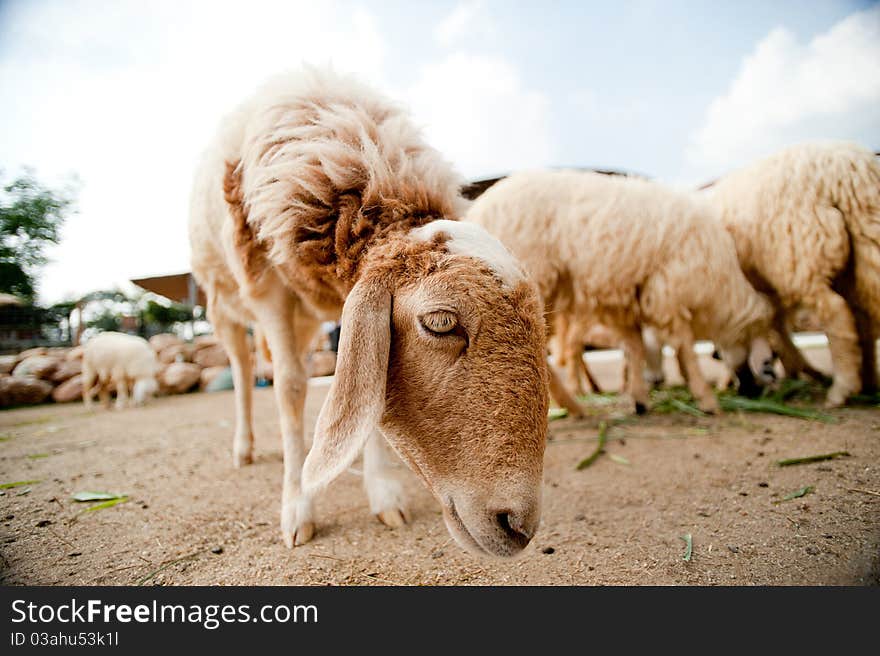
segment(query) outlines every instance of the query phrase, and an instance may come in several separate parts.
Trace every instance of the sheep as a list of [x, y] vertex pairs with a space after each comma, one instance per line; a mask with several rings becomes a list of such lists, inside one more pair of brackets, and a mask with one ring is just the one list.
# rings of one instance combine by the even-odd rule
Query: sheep
[[495, 184], [472, 203], [466, 218], [495, 234], [523, 264], [538, 286], [548, 312], [568, 314], [582, 321], [583, 330], [599, 323], [618, 333], [626, 355], [628, 388], [640, 413], [648, 408], [648, 389], [642, 374], [644, 351], [641, 326], [655, 327], [661, 339], [669, 340], [681, 354], [688, 382], [702, 411], [719, 412], [718, 401], [702, 376], [693, 347], [696, 339], [715, 339], [732, 369], [742, 368], [751, 342], [764, 341], [770, 318], [770, 304], [750, 286], [738, 265], [732, 239], [700, 200], [642, 179], [607, 176], [591, 172], [560, 170], [519, 172]]
[[832, 142], [795, 145], [728, 175], [707, 188], [705, 194], [718, 209], [722, 221], [734, 240], [742, 268], [753, 285], [770, 297], [774, 310], [773, 321], [785, 374], [793, 376], [803, 371], [819, 379], [822, 374], [809, 367], [789, 336], [787, 322], [800, 307], [813, 311], [828, 335], [833, 367], [833, 381], [825, 399], [828, 407], [842, 406], [849, 396], [862, 390], [874, 392], [877, 383], [875, 333], [880, 316], [880, 164], [873, 153], [851, 143]]
[[156, 379], [159, 364], [154, 351], [146, 340], [138, 336], [115, 332], [103, 332], [90, 339], [84, 346], [82, 368], [82, 384], [84, 405], [88, 408], [92, 407], [92, 400], [96, 391], [105, 406], [109, 404], [110, 387], [115, 387], [117, 395], [115, 405], [116, 409], [122, 409], [129, 404], [129, 392], [131, 387], [131, 397], [133, 405], [140, 405], [159, 388]]
[[[233, 441], [233, 464], [240, 467], [252, 461], [251, 371], [244, 340], [248, 326], [258, 326], [271, 353], [283, 448], [281, 534], [288, 548], [308, 542], [315, 535], [314, 499], [364, 451], [364, 482], [371, 511], [382, 523], [396, 528], [407, 521], [403, 495], [385, 448], [386, 442], [421, 479], [441, 505], [448, 530], [460, 545], [475, 553], [509, 557], [525, 548], [538, 526], [548, 402], [543, 311], [537, 292], [511, 254], [482, 228], [456, 220], [463, 214], [459, 175], [422, 138], [402, 109], [350, 76], [309, 68], [272, 80], [224, 120], [197, 169], [192, 194], [189, 225], [193, 272], [207, 294], [207, 313], [229, 354], [233, 371], [237, 420]], [[317, 419], [311, 449], [305, 453], [303, 411], [307, 382], [304, 356], [321, 322], [342, 318], [335, 377]]]

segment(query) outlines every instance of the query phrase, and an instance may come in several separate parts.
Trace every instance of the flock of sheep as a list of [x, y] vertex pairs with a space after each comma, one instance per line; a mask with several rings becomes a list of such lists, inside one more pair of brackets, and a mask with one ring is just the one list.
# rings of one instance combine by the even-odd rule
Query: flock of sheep
[[[208, 297], [208, 315], [230, 358], [237, 411], [232, 456], [237, 467], [253, 461], [252, 368], [246, 332], [257, 329], [271, 352], [284, 455], [281, 528], [287, 546], [305, 543], [315, 535], [314, 498], [363, 451], [365, 488], [372, 512], [385, 524], [399, 527], [407, 518], [402, 488], [392, 473], [387, 445], [421, 478], [441, 505], [447, 528], [460, 544], [474, 552], [510, 556], [525, 548], [536, 531], [540, 515], [542, 467], [549, 395], [578, 415], [579, 375], [590, 376], [581, 355], [592, 331], [602, 327], [625, 351], [625, 386], [640, 413], [649, 410], [649, 386], [660, 379], [656, 363], [664, 343], [674, 348], [687, 381], [702, 411], [719, 412], [718, 401], [696, 362], [695, 340], [712, 340], [743, 393], [771, 382], [775, 353], [789, 375], [821, 375], [808, 366], [788, 335], [793, 311], [809, 309], [827, 332], [834, 370], [826, 405], [839, 407], [853, 394], [876, 387], [875, 326], [880, 317], [880, 165], [872, 152], [847, 144], [794, 146], [696, 192], [678, 191], [644, 179], [568, 170], [519, 172], [499, 181], [470, 204], [461, 197], [462, 180], [438, 152], [427, 145], [403, 109], [350, 77], [309, 69], [271, 81], [224, 120], [197, 171], [191, 203], [190, 235], [193, 271]], [[321, 321], [342, 318], [336, 373], [316, 424], [311, 450], [306, 450], [303, 411], [307, 380], [304, 358]], [[548, 338], [555, 335], [556, 361], [570, 368], [568, 388], [547, 360]]]

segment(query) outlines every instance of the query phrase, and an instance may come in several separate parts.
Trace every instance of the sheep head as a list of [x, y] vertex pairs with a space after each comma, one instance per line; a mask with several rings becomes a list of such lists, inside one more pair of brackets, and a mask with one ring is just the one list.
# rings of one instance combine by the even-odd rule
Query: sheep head
[[316, 425], [314, 445], [305, 462], [302, 482], [307, 489], [326, 485], [349, 465], [374, 429], [378, 428], [403, 460], [420, 477], [440, 503], [449, 532], [465, 548], [485, 555], [510, 556], [522, 551], [536, 531], [540, 515], [542, 464], [547, 428], [547, 387], [543, 311], [537, 292], [502, 245], [476, 225], [437, 220], [374, 248], [344, 305], [336, 376]]

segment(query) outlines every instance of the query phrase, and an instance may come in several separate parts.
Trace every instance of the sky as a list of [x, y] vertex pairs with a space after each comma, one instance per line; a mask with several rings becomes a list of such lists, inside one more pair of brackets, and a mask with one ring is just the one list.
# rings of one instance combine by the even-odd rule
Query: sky
[[794, 142], [846, 138], [880, 152], [880, 3], [837, 1], [624, 1], [620, 2], [483, 0], [419, 1], [276, 1], [0, 0], [0, 170], [6, 180], [28, 166], [46, 183], [63, 187], [74, 174], [78, 180], [78, 212], [70, 217], [40, 279], [39, 296], [47, 304], [99, 289], [124, 287], [130, 278], [189, 271], [188, 198], [195, 163], [222, 118], [268, 77], [310, 63], [356, 74], [407, 106], [429, 140], [470, 180], [527, 168], [576, 165], [641, 173], [680, 187], [695, 186]]

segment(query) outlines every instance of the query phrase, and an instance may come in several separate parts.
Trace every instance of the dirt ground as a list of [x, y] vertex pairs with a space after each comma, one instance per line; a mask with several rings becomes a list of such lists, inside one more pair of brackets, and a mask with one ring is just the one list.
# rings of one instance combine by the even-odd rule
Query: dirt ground
[[[0, 482], [38, 481], [4, 490], [0, 500], [0, 584], [326, 585], [446, 585], [450, 584], [609, 585], [875, 585], [880, 583], [880, 410], [863, 406], [834, 411], [835, 424], [762, 414], [731, 414], [703, 419], [683, 414], [634, 417], [611, 428], [605, 455], [580, 472], [574, 466], [595, 449], [599, 418], [622, 411], [614, 405], [597, 406], [589, 421], [553, 420], [546, 453], [543, 525], [523, 555], [514, 561], [481, 560], [462, 551], [449, 537], [437, 505], [413, 474], [401, 466], [399, 472], [410, 494], [411, 524], [393, 531], [370, 516], [357, 465], [332, 485], [318, 504], [318, 534], [312, 542], [292, 551], [284, 548], [277, 528], [282, 464], [272, 389], [256, 390], [256, 464], [238, 471], [231, 467], [232, 392], [162, 397], [146, 407], [121, 411], [85, 411], [81, 404], [51, 405], [0, 412]], [[70, 496], [85, 490], [127, 493], [129, 502], [87, 513]], [[851, 456], [805, 465], [778, 467], [777, 459], [847, 451]], [[605, 386], [619, 385], [619, 361], [605, 359], [592, 365]], [[310, 387], [306, 425], [312, 427], [327, 386], [317, 378]], [[827, 352], [813, 348], [807, 357], [827, 368]], [[782, 497], [808, 485], [814, 491], [786, 502]], [[684, 534], [692, 535], [692, 558], [686, 563]], [[718, 364], [703, 360], [709, 371]]]

